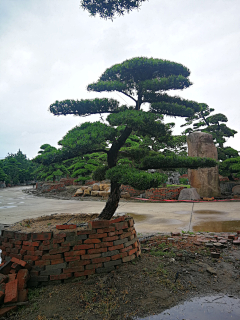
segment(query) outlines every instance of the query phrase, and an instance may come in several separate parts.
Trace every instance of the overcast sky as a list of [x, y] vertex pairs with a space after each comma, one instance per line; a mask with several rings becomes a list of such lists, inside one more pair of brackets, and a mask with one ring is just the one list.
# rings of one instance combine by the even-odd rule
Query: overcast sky
[[[224, 113], [229, 119], [228, 126], [240, 132], [240, 118], [239, 114], [240, 98], [240, 18], [240, 0], [150, 0], [142, 5], [141, 9], [116, 18], [113, 22], [91, 17], [88, 13], [79, 8], [79, 0], [0, 0], [0, 158], [4, 158], [9, 153], [16, 153], [19, 148], [30, 158], [36, 156], [42, 144], [47, 143], [56, 146], [58, 141], [71, 129], [81, 122], [98, 120], [98, 117], [84, 118], [69, 116], [54, 117], [48, 110], [50, 104], [57, 100], [72, 99], [81, 99], [107, 96], [116, 98], [125, 105], [126, 98], [116, 94], [90, 93], [85, 89], [88, 84], [96, 81], [106, 68], [130, 58], [141, 56], [166, 59], [183, 64], [191, 70], [190, 80], [194, 83], [190, 88], [175, 93], [185, 98], [206, 103], [218, 113]], [[226, 143], [240, 151], [240, 133]], [[177, 120], [175, 133], [179, 134], [182, 130], [178, 127], [185, 119]], [[168, 122], [176, 121], [171, 118], [166, 118]]]

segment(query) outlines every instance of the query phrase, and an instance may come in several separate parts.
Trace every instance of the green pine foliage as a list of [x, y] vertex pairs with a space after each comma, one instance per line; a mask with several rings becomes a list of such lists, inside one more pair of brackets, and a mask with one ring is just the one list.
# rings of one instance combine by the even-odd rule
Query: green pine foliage
[[223, 147], [229, 137], [233, 137], [238, 132], [233, 129], [229, 128], [226, 124], [228, 121], [227, 117], [223, 114], [220, 113], [216, 114], [211, 114], [215, 109], [211, 108], [206, 104], [200, 103], [200, 111], [194, 115], [186, 119], [186, 123], [182, 125], [182, 127], [187, 126], [193, 126], [187, 128], [182, 134], [188, 134], [192, 132], [199, 131], [210, 133], [217, 148], [218, 152], [218, 160], [225, 160], [229, 158], [238, 156], [238, 151], [230, 147]]
[[[40, 151], [38, 152], [38, 156], [33, 159], [34, 162], [40, 164], [34, 172], [38, 179], [42, 180], [51, 181], [55, 182], [56, 180], [66, 176], [70, 173], [69, 172], [65, 165], [62, 163], [56, 163], [51, 161], [55, 156], [56, 151], [57, 153], [57, 149], [48, 144], [45, 144], [40, 147]], [[48, 159], [47, 163], [45, 160]]]
[[[85, 158], [87, 154], [99, 153], [104, 154], [107, 160], [105, 163], [100, 162], [92, 177], [107, 178], [111, 180], [111, 194], [100, 216], [104, 219], [110, 219], [117, 207], [120, 196], [120, 184], [129, 184], [141, 190], [158, 186], [167, 179], [163, 173], [158, 172], [154, 174], [146, 172], [149, 168], [159, 169], [215, 166], [216, 162], [212, 160], [184, 157], [179, 156], [186, 153], [183, 147], [185, 140], [184, 136], [172, 136], [173, 123], [164, 124], [163, 120], [164, 116], [170, 116], [193, 117], [195, 113], [201, 111], [198, 103], [194, 101], [183, 99], [177, 96], [167, 95], [166, 90], [181, 90], [191, 85], [189, 78], [190, 72], [185, 66], [166, 60], [141, 57], [124, 61], [109, 68], [103, 73], [97, 82], [91, 84], [86, 88], [90, 91], [105, 92], [117, 91], [131, 99], [132, 105], [128, 106], [122, 105], [116, 100], [106, 98], [87, 100], [71, 100], [57, 101], [50, 106], [50, 112], [56, 115], [62, 115], [73, 114], [81, 116], [87, 116], [93, 114], [108, 114], [105, 121], [86, 122], [70, 130], [59, 142], [60, 148], [53, 153], [45, 154], [42, 163], [48, 164], [78, 157], [80, 162], [73, 168], [74, 174], [83, 176], [93, 169], [93, 164], [88, 165]], [[143, 111], [142, 106], [146, 106]]]
[[2, 170], [5, 176], [4, 180], [6, 184], [19, 185], [17, 184], [23, 183], [27, 183], [28, 181], [35, 180], [35, 177], [34, 172], [36, 168], [36, 164], [34, 164], [31, 160], [27, 159], [27, 156], [19, 149], [17, 153], [15, 154], [8, 154], [4, 159], [0, 161], [0, 167]]
[[80, 2], [80, 6], [85, 10], [89, 12], [91, 16], [96, 16], [98, 13], [101, 18], [106, 19], [113, 19], [116, 15], [120, 16], [130, 12], [131, 11], [135, 9], [139, 9], [141, 4], [147, 0], [81, 0]]

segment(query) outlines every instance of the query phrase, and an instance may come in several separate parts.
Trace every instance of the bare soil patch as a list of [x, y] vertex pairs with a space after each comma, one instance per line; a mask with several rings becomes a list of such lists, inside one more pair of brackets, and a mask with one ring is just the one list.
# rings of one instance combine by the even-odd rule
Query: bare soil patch
[[39, 218], [26, 219], [16, 223], [8, 228], [8, 230], [19, 231], [28, 233], [29, 232], [42, 232], [53, 231], [57, 233], [62, 231], [56, 229], [56, 225], [71, 224], [76, 224], [77, 226], [76, 230], [80, 230], [84, 228], [87, 222], [96, 219], [100, 214], [81, 214], [83, 213], [75, 214], [60, 214], [56, 213], [51, 215], [38, 217]]
[[106, 274], [90, 276], [77, 282], [72, 282], [30, 290], [29, 295], [30, 301], [28, 306], [24, 307], [16, 313], [10, 315], [8, 319], [15, 320], [42, 320], [59, 319], [63, 320], [82, 319], [97, 320], [134, 319], [152, 314], [157, 314], [173, 306], [182, 301], [193, 297], [211, 294], [224, 294], [240, 298], [240, 245], [234, 245], [230, 242], [222, 249], [216, 249], [220, 254], [220, 259], [211, 259], [210, 250], [204, 243], [199, 241], [200, 235], [195, 234], [172, 238], [165, 235], [160, 235], [147, 239], [142, 239], [142, 257], [131, 262], [123, 265], [113, 272]]

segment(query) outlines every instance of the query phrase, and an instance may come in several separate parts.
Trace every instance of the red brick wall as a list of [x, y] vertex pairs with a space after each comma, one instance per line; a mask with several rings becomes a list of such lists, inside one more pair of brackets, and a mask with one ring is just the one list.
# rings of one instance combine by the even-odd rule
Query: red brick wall
[[177, 200], [179, 196], [181, 190], [185, 188], [183, 187], [169, 187], [167, 188], [152, 188], [145, 191], [145, 194], [147, 199], [158, 200]]
[[133, 260], [141, 254], [140, 244], [135, 231], [133, 218], [123, 216], [110, 221], [106, 220], [91, 221], [86, 230], [70, 229], [61, 231], [57, 229], [53, 232], [31, 233], [22, 233], [18, 231], [4, 230], [3, 234], [0, 238], [0, 247], [3, 261], [8, 257], [14, 257], [25, 261], [32, 265], [30, 281], [28, 283], [29, 286], [36, 286], [40, 284], [47, 284], [53, 281], [59, 283], [71, 278], [86, 277], [90, 274], [108, 272], [113, 270], [123, 263]]
[[76, 180], [76, 178], [61, 178], [60, 181], [60, 183], [62, 183], [66, 186], [74, 185], [74, 180]]
[[135, 189], [132, 187], [128, 185], [121, 185], [121, 192], [127, 192], [129, 193], [131, 197], [139, 196], [141, 194], [145, 192], [145, 190], [139, 190]]

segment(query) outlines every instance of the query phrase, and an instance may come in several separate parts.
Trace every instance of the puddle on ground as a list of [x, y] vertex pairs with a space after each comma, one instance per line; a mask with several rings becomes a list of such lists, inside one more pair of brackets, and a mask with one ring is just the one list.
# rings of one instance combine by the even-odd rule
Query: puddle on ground
[[240, 220], [236, 220], [224, 221], [209, 220], [211, 221], [201, 221], [197, 223], [192, 226], [192, 230], [196, 232], [200, 231], [201, 232], [235, 232], [239, 230], [240, 230]]
[[1, 207], [0, 208], [0, 209], [4, 209], [13, 208], [17, 206], [3, 206]]
[[226, 214], [227, 212], [222, 211], [208, 210], [194, 210], [193, 213], [200, 214]]
[[195, 298], [190, 301], [187, 301], [180, 305], [174, 307], [165, 311], [158, 315], [149, 316], [144, 318], [136, 318], [142, 320], [190, 320], [240, 320], [240, 299], [235, 298], [226, 296], [205, 296], [207, 297]]
[[171, 225], [176, 224], [182, 224], [182, 221], [175, 219], [158, 218], [152, 218], [154, 219], [149, 219], [149, 222], [155, 225], [158, 224], [162, 225], [167, 224]]

